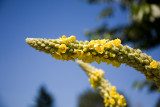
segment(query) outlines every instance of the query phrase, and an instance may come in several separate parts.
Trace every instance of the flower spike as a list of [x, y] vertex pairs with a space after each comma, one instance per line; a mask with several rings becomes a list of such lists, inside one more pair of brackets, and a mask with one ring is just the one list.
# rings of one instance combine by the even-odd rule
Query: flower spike
[[41, 39], [27, 38], [26, 41], [29, 45], [37, 50], [42, 51], [48, 54], [51, 54], [55, 59], [62, 60], [71, 60], [75, 61], [75, 59], [77, 59], [82, 60], [82, 61], [87, 63], [91, 63], [95, 61], [99, 64], [102, 62], [107, 62], [107, 64], [111, 64], [116, 67], [120, 67], [121, 63], [123, 63], [132, 67], [139, 71], [145, 75], [147, 80], [155, 82], [160, 89], [160, 62], [158, 62], [152, 59], [152, 57], [147, 55], [146, 53], [142, 53], [142, 51], [138, 49], [134, 49], [128, 46], [127, 45], [123, 46], [120, 39], [117, 39], [109, 41], [104, 39], [103, 40], [99, 40], [83, 41], [77, 41], [75, 36], [71, 36], [67, 38], [64, 34], [61, 38], [57, 39]]
[[119, 93], [116, 92], [116, 87], [111, 85], [103, 76], [104, 75], [104, 71], [100, 69], [97, 69], [90, 65], [86, 63], [82, 63], [84, 62], [78, 60], [77, 62], [82, 69], [84, 70], [87, 75], [88, 75], [91, 86], [93, 88], [96, 90], [98, 87], [101, 96], [104, 98], [105, 107], [124, 107], [126, 106], [126, 102], [124, 96], [119, 94]]

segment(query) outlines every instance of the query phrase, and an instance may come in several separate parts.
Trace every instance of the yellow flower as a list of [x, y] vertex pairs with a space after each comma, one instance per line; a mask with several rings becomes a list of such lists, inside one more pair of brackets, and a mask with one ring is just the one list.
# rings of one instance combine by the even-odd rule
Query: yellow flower
[[104, 46], [104, 47], [109, 49], [112, 48], [112, 42], [111, 41], [107, 42]]
[[122, 99], [118, 99], [118, 105], [122, 106], [123, 102], [122, 103]]
[[97, 40], [95, 41], [97, 45], [98, 43], [100, 45], [101, 44], [101, 40]]
[[65, 44], [61, 44], [58, 49], [58, 52], [61, 53], [65, 53], [67, 48]]
[[102, 45], [100, 44], [105, 44], [107, 40], [105, 39], [101, 40], [96, 40], [95, 39], [94, 44]]
[[153, 68], [157, 68], [157, 64], [158, 65], [156, 61], [154, 59], [150, 64], [151, 67]]
[[116, 87], [114, 86], [112, 86], [112, 91], [116, 91]]
[[108, 58], [108, 55], [105, 55], [102, 57], [107, 58]]
[[120, 95], [119, 98], [122, 99], [125, 97], [122, 95]]
[[81, 56], [85, 53], [81, 50], [76, 50], [75, 53], [76, 51], [77, 55], [83, 57]]
[[86, 56], [90, 56], [91, 54], [89, 51], [86, 55]]
[[69, 41], [75, 41], [76, 40], [76, 36], [70, 36], [69, 39]]
[[83, 48], [83, 50], [85, 53], [88, 49], [89, 48]]
[[104, 52], [104, 47], [103, 46], [95, 45], [94, 46], [96, 51], [101, 54]]
[[[109, 95], [105, 93], [104, 96], [106, 98], [110, 97], [109, 96]], [[104, 101], [105, 101], [105, 100], [104, 99]], [[107, 101], [108, 101], [108, 100], [107, 99]]]
[[108, 107], [109, 103], [107, 103], [109, 102], [105, 103], [105, 107]]
[[116, 56], [116, 55], [112, 53], [108, 54], [111, 56], [109, 57], [115, 58]]
[[105, 76], [104, 75], [104, 71], [100, 69], [99, 72], [101, 77]]
[[64, 34], [62, 37], [62, 39], [67, 38]]
[[94, 76], [91, 76], [89, 79], [91, 86], [92, 87], [96, 90], [97, 86], [95, 82], [98, 81], [98, 78]]
[[64, 34], [61, 39], [60, 37], [60, 42], [63, 43], [63, 41], [66, 42], [69, 40], [67, 38]]
[[114, 105], [115, 104], [115, 100], [114, 99], [110, 99], [109, 101], [111, 105]]
[[90, 84], [93, 84], [94, 82], [94, 81], [93, 77], [90, 77], [89, 80]]
[[111, 91], [110, 94], [111, 97], [113, 97], [117, 94], [116, 93], [115, 91]]
[[115, 39], [113, 42], [113, 43], [115, 46], [119, 46], [121, 44], [121, 40], [119, 39]]
[[96, 41], [92, 40], [91, 40], [88, 45], [89, 49], [93, 49], [94, 47], [94, 42]]
[[91, 40], [90, 43], [96, 44], [96, 40]]
[[90, 80], [91, 84], [96, 83], [94, 82], [98, 81], [98, 78], [95, 76], [93, 74], [90, 78]]
[[101, 42], [101, 44], [106, 44], [107, 39], [106, 41], [106, 39], [102, 39]]
[[91, 85], [92, 88], [94, 88], [94, 90], [98, 90], [97, 89], [96, 85]]
[[94, 75], [97, 77], [101, 76], [100, 75], [100, 73], [101, 72], [98, 71], [94, 72]]
[[105, 103], [105, 107], [108, 107], [109, 103], [108, 99], [105, 99], [104, 102]]
[[126, 103], [122, 104], [125, 106], [128, 104]]

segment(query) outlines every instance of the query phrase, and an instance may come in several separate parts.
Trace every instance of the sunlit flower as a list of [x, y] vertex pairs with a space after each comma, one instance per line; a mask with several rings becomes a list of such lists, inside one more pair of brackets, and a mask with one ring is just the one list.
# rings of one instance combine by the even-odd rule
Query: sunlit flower
[[101, 54], [104, 52], [104, 47], [103, 46], [95, 45], [94, 46], [96, 51]]
[[58, 49], [58, 52], [61, 53], [65, 53], [67, 48], [65, 44], [61, 44]]
[[75, 50], [75, 51], [79, 57], [80, 56], [81, 56], [85, 53], [81, 50]]
[[109, 102], [112, 106], [113, 105], [115, 104], [115, 100], [114, 99], [110, 99]]
[[96, 41], [93, 40], [91, 41], [90, 41], [88, 45], [89, 49], [93, 49], [94, 47], [94, 42]]
[[112, 86], [112, 91], [116, 91], [116, 87], [114, 86]]
[[108, 42], [103, 46], [108, 49], [112, 48], [112, 42], [110, 41]]
[[100, 72], [99, 71], [95, 71], [94, 74], [97, 78], [98, 77], [100, 76]]
[[76, 40], [76, 36], [70, 36], [69, 39], [69, 41], [75, 41]]
[[68, 38], [64, 35], [63, 34], [62, 39], [60, 36], [60, 41], [61, 43], [68, 42]]
[[158, 65], [156, 61], [154, 59], [150, 64], [151, 67], [153, 68], [157, 68], [157, 64]]
[[106, 107], [108, 107], [109, 103], [109, 100], [107, 99], [104, 100], [105, 106]]
[[116, 93], [115, 91], [111, 91], [110, 94], [111, 97], [115, 97]]
[[62, 39], [68, 38], [64, 35], [63, 34]]
[[119, 39], [115, 39], [113, 42], [113, 43], [115, 46], [119, 46], [121, 44], [121, 40]]

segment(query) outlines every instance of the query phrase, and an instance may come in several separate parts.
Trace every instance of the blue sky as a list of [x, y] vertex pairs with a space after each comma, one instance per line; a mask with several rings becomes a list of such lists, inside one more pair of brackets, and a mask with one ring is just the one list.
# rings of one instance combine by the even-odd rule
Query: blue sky
[[[51, 58], [51, 56], [41, 52], [36, 51], [25, 43], [25, 38], [29, 37], [32, 38], [58, 38], [64, 34], [67, 36], [76, 35], [78, 40], [86, 40], [87, 38], [84, 34], [85, 29], [93, 29], [96, 27], [101, 25], [104, 21], [102, 20], [98, 20], [97, 16], [100, 12], [105, 6], [104, 4], [89, 4], [80, 0], [3, 0], [0, 4], [0, 48], [1, 52], [0, 53], [0, 105], [3, 105], [3, 107], [26, 107], [34, 105], [35, 99], [38, 93], [40, 86], [44, 85], [51, 94], [54, 95], [56, 102], [56, 107], [77, 107], [78, 96], [86, 90], [90, 88], [90, 84], [86, 75], [76, 63], [71, 61], [61, 61]], [[157, 93], [149, 94], [144, 88], [144, 91], [137, 91], [132, 88], [133, 82], [136, 80], [144, 80], [145, 78], [142, 74], [127, 66], [123, 65], [118, 69], [111, 66], [111, 65], [108, 66], [102, 62], [99, 66], [96, 62], [91, 65], [93, 65], [106, 71], [105, 77], [114, 85], [127, 96], [131, 103], [132, 107], [135, 107], [135, 105], [142, 105], [139, 107], [153, 107], [156, 103], [159, 94]], [[129, 19], [127, 13], [123, 13], [117, 10], [115, 17], [107, 20], [110, 27], [116, 26], [118, 22], [118, 24], [123, 24], [128, 23]], [[159, 60], [160, 46], [146, 52], [154, 58], [154, 59]]]

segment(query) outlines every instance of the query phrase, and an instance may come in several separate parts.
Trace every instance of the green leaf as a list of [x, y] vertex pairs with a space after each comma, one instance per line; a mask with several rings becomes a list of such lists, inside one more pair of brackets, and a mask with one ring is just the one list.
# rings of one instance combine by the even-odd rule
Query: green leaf
[[99, 18], [100, 19], [105, 18], [103, 17], [108, 17], [112, 16], [114, 12], [114, 8], [112, 7], [108, 7], [106, 8], [100, 13]]

